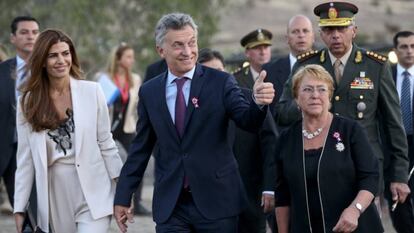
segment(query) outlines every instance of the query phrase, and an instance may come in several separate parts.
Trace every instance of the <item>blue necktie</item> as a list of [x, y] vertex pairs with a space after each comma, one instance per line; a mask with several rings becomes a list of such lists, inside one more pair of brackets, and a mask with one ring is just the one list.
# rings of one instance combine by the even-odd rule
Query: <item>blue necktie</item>
[[410, 73], [406, 71], [402, 72], [403, 79], [401, 91], [401, 104], [400, 102], [404, 127], [407, 135], [412, 135], [413, 131], [412, 113], [411, 108], [412, 104], [411, 100], [411, 96], [410, 87], [411, 89], [410, 80]]

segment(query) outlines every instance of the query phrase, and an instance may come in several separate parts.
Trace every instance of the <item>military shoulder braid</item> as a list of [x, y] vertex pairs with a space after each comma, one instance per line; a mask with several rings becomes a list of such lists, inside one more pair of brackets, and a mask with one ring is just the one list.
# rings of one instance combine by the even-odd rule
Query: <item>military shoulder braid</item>
[[388, 57], [384, 55], [381, 55], [371, 51], [367, 51], [365, 52], [367, 56], [367, 57], [371, 58], [371, 59], [376, 61], [380, 63], [385, 63], [388, 59]]
[[297, 56], [297, 60], [298, 62], [302, 62], [308, 60], [308, 59], [313, 57], [319, 54], [321, 52], [317, 50], [312, 50], [301, 54]]

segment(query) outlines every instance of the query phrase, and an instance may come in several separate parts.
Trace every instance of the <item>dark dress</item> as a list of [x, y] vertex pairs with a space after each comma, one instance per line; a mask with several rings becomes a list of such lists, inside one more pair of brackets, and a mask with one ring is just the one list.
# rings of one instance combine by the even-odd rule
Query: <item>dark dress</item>
[[318, 166], [318, 162], [320, 158], [323, 148], [315, 149], [305, 150], [306, 177], [307, 185], [307, 190], [309, 198], [309, 204], [310, 220], [312, 228], [312, 232], [315, 233], [323, 232], [323, 227], [322, 214], [320, 206], [320, 202], [318, 196], [317, 174]]
[[[323, 149], [318, 158], [306, 158], [303, 148], [302, 122], [298, 121], [281, 133], [276, 152], [277, 182], [275, 196], [276, 206], [290, 206], [290, 232], [299, 233], [331, 232], [338, 221], [344, 209], [348, 207], [360, 190], [365, 190], [375, 194], [378, 189], [379, 170], [378, 165], [378, 160], [373, 153], [366, 134], [362, 127], [355, 121], [338, 116], [334, 116]], [[358, 220], [359, 224], [355, 232], [364, 233], [378, 233], [383, 231], [380, 219], [375, 206], [372, 202], [361, 215]], [[324, 229], [311, 231], [309, 222], [314, 222], [315, 228], [321, 228], [320, 219]], [[315, 160], [317, 160], [316, 168], [317, 172], [316, 177], [311, 165], [315, 166]], [[312, 155], [312, 151], [308, 151], [307, 155]]]

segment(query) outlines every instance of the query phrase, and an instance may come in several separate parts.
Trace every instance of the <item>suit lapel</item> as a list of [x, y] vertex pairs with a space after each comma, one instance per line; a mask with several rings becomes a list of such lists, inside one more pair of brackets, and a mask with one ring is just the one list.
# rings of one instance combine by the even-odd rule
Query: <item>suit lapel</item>
[[[278, 68], [279, 71], [277, 72], [281, 74], [280, 76], [275, 78], [275, 82], [278, 82], [282, 88], [283, 87], [284, 87], [285, 82], [289, 76], [290, 74], [290, 61], [289, 57], [285, 57], [287, 58], [282, 58], [281, 63], [281, 64]], [[286, 76], [286, 80], [285, 78]]]
[[189, 98], [187, 105], [186, 116], [185, 114], [184, 134], [184, 136], [188, 125], [188, 124], [195, 107], [194, 108], [195, 103], [193, 103], [193, 99], [198, 102], [200, 98], [200, 92], [205, 81], [205, 77], [204, 79], [203, 74], [202, 66], [197, 64], [194, 76], [191, 82], [191, 86]]
[[322, 66], [329, 72], [332, 77], [335, 87], [336, 90], [338, 88], [338, 84], [336, 82], [335, 78], [334, 69], [332, 65], [332, 61], [330, 60], [330, 56], [328, 55], [328, 51], [326, 48], [323, 52], [325, 53], [325, 60], [322, 62]]
[[35, 132], [33, 131], [30, 138], [30, 147], [37, 150], [33, 150], [34, 154], [35, 153], [37, 152], [37, 156], [39, 156], [41, 161], [41, 164], [45, 166], [43, 167], [47, 170], [48, 165], [47, 162], [47, 158], [46, 139], [46, 134], [47, 130], [43, 130], [39, 132]]
[[243, 72], [239, 79], [237, 81], [241, 84], [238, 86], [249, 88], [247, 89], [252, 89], [254, 84], [253, 79], [253, 77], [251, 71], [249, 67], [245, 68], [249, 70], [246, 70], [248, 71], [246, 75], [245, 73], [246, 71], [244, 70], [241, 71]]
[[9, 75], [8, 79], [9, 78], [8, 82], [11, 82], [13, 87], [9, 89], [10, 99], [12, 100], [11, 103], [14, 109], [17, 105], [16, 94], [16, 72], [17, 74], [16, 67], [17, 62], [16, 59], [18, 58], [13, 58], [15, 59], [11, 59], [9, 67], [9, 71], [7, 74]]
[[[171, 135], [173, 135], [174, 139], [178, 142], [180, 141], [179, 136], [174, 123], [169, 112], [166, 100], [166, 84], [167, 80], [168, 72], [165, 72], [162, 78], [159, 79], [157, 85], [154, 89], [154, 93], [158, 93], [158, 99], [157, 97], [158, 102], [157, 106], [160, 106], [161, 115], [164, 119], [164, 122], [167, 122], [168, 127], [168, 131], [169, 129]], [[160, 90], [162, 91], [157, 91]]]
[[[85, 116], [81, 114], [85, 112], [82, 111], [82, 109], [88, 109], [88, 106], [82, 106], [82, 100], [84, 96], [81, 96], [82, 90], [78, 89], [82, 87], [79, 85], [79, 81], [72, 78], [70, 80], [71, 92], [72, 104], [73, 112], [73, 116], [75, 128], [75, 156], [78, 156], [80, 153], [83, 132], [82, 134], [82, 120]], [[85, 111], [86, 114], [89, 111]]]
[[395, 65], [391, 67], [392, 71], [392, 76], [395, 84], [396, 86], [397, 76], [397, 66]]

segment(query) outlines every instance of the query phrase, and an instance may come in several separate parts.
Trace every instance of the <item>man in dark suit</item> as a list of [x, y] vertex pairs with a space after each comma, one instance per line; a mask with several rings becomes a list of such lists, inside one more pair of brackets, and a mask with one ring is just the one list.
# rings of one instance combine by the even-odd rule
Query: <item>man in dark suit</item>
[[146, 82], [151, 79], [166, 71], [168, 67], [167, 66], [165, 59], [161, 59], [153, 63], [148, 66], [147, 67], [144, 79], [144, 82]]
[[[393, 78], [395, 82], [400, 99], [400, 104], [402, 112], [404, 126], [406, 134], [408, 146], [408, 155], [410, 163], [410, 169], [412, 169], [414, 164], [414, 157], [413, 120], [414, 119], [412, 110], [414, 101], [412, 92], [414, 85], [413, 79], [412, 78], [414, 74], [414, 32], [410, 31], [400, 31], [394, 37], [394, 52], [396, 53], [398, 60], [398, 64], [392, 67]], [[393, 202], [391, 194], [388, 190], [385, 190], [385, 196], [389, 205], [390, 214], [394, 227], [398, 233], [414, 233], [414, 222], [413, 199], [413, 193], [409, 195], [404, 203], [399, 203], [393, 211]], [[386, 170], [384, 175], [387, 186], [389, 185], [392, 172]], [[410, 189], [414, 191], [414, 179], [410, 178], [409, 183]], [[384, 153], [388, 153], [387, 149]]]
[[[404, 202], [410, 190], [407, 184], [408, 163], [407, 150], [407, 142], [402, 124], [398, 95], [393, 82], [390, 67], [386, 57], [360, 48], [352, 41], [356, 37], [357, 29], [353, 16], [358, 12], [358, 8], [353, 4], [345, 2], [329, 2], [315, 6], [314, 13], [319, 17], [320, 35], [327, 47], [319, 51], [311, 51], [298, 56], [297, 62], [293, 69], [292, 74], [300, 67], [309, 64], [318, 64], [324, 67], [334, 78], [335, 88], [330, 111], [337, 114], [357, 120], [365, 129], [369, 137], [371, 145], [380, 162], [380, 194], [384, 189], [383, 170], [384, 155], [382, 152], [382, 143], [385, 143], [390, 152], [384, 156], [390, 156], [389, 160], [391, 168], [390, 183], [389, 187], [394, 201]], [[289, 124], [302, 116], [293, 98], [291, 89], [292, 81], [288, 79], [277, 107], [279, 124]], [[386, 140], [382, 142], [379, 130], [379, 126], [383, 127]]]
[[131, 196], [141, 180], [155, 143], [159, 146], [155, 161], [156, 181], [154, 185], [153, 210], [153, 217], [157, 225], [155, 230], [159, 233], [168, 232], [235, 232], [237, 228], [237, 216], [245, 205], [245, 193], [236, 162], [228, 138], [229, 119], [233, 120], [241, 127], [255, 131], [260, 128], [266, 115], [267, 105], [271, 103], [274, 96], [274, 90], [271, 83], [264, 83], [265, 72], [261, 73], [253, 88], [254, 102], [248, 103], [239, 89], [233, 76], [223, 72], [196, 64], [198, 54], [197, 37], [197, 27], [190, 16], [182, 13], [173, 13], [162, 16], [155, 29], [157, 52], [167, 61], [168, 71], [143, 84], [139, 94], [137, 135], [132, 144], [128, 158], [121, 172], [117, 186], [114, 204], [114, 211], [117, 222], [122, 232], [126, 231], [126, 221], [132, 217], [129, 211]]
[[279, 59], [275, 61], [272, 61], [263, 65], [263, 69], [267, 71], [267, 81], [272, 82], [276, 91], [276, 95], [273, 104], [269, 106], [271, 111], [276, 120], [276, 114], [274, 107], [277, 102], [282, 94], [284, 85], [288, 78], [290, 74], [291, 70], [296, 62], [296, 57], [301, 54], [305, 53], [312, 50], [313, 44], [315, 40], [312, 24], [309, 18], [303, 15], [296, 15], [289, 20], [287, 27], [287, 33], [286, 37], [287, 43], [289, 47], [290, 52], [288, 56]]
[[14, 175], [16, 168], [17, 134], [16, 136], [16, 100], [18, 96], [18, 87], [23, 81], [25, 72], [24, 67], [32, 51], [36, 39], [39, 33], [39, 27], [38, 22], [34, 18], [26, 16], [19, 16], [12, 20], [10, 41], [15, 47], [17, 53], [15, 57], [0, 63], [0, 113], [0, 127], [3, 131], [0, 135], [0, 176], [4, 179], [9, 199], [13, 206], [14, 184]]

